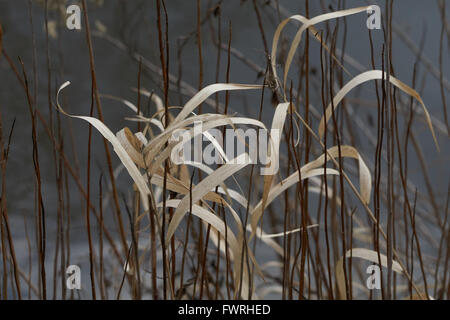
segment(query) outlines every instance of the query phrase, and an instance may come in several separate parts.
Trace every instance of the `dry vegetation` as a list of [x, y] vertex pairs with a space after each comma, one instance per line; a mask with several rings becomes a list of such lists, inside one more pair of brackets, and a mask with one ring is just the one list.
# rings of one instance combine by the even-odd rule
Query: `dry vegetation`
[[[448, 192], [442, 197], [435, 196], [427, 170], [433, 155], [424, 155], [418, 142], [418, 126], [428, 130], [419, 132], [435, 144], [435, 154], [449, 150], [439, 150], [438, 140], [448, 138], [447, 125], [429, 114], [427, 103], [415, 89], [415, 79], [397, 79], [392, 64], [392, 1], [387, 2], [383, 17], [384, 44], [382, 48], [372, 46], [372, 31], [367, 30], [367, 45], [371, 45], [372, 66], [357, 72], [358, 67], [336, 40], [346, 16], [366, 14], [367, 7], [347, 9], [339, 2], [339, 8], [314, 17], [309, 17], [307, 0], [304, 12], [282, 19], [269, 37], [263, 28], [262, 7], [281, 17], [286, 14], [276, 1], [253, 1], [254, 16], [265, 48], [267, 64], [261, 67], [232, 46], [232, 27], [220, 29], [221, 1], [211, 1], [205, 13], [197, 1], [197, 29], [180, 41], [195, 40], [198, 46], [199, 83], [197, 91], [169, 70], [177, 68], [169, 65], [169, 35], [170, 15], [163, 0], [155, 0], [155, 32], [158, 40], [159, 64], [153, 64], [120, 40], [111, 36], [104, 30], [89, 30], [87, 3], [82, 0], [83, 28], [89, 53], [92, 93], [90, 116], [81, 116], [64, 105], [71, 88], [65, 78], [52, 90], [50, 67], [48, 71], [48, 113], [42, 114], [42, 106], [37, 105], [30, 67], [8, 55], [6, 42], [0, 59], [5, 59], [27, 98], [33, 147], [35, 207], [32, 235], [37, 241], [28, 247], [37, 253], [35, 261], [25, 265], [16, 258], [15, 233], [8, 222], [7, 195], [14, 182], [6, 179], [10, 146], [14, 143], [14, 124], [0, 122], [1, 180], [1, 298], [71, 299], [80, 296], [65, 287], [66, 267], [72, 263], [70, 256], [71, 215], [82, 214], [87, 236], [86, 248], [89, 270], [82, 270], [87, 284], [83, 298], [106, 299], [255, 299], [268, 297], [290, 299], [448, 299], [450, 295]], [[176, 165], [171, 161], [170, 152], [177, 145], [169, 139], [176, 129], [191, 129], [195, 121], [201, 121], [206, 128], [242, 128], [251, 127], [281, 130], [279, 139], [271, 140], [270, 153], [280, 159], [280, 171], [273, 175], [260, 175], [260, 166], [247, 163], [214, 165], [191, 163]], [[128, 53], [138, 64], [137, 99], [133, 102], [99, 92], [92, 41], [106, 41], [118, 50]], [[89, 122], [88, 139], [82, 147], [89, 150], [81, 168], [68, 150], [76, 147], [69, 138], [69, 117]], [[357, 112], [365, 103], [349, 103], [355, 88], [361, 86], [373, 89], [376, 119], [373, 127], [367, 126]], [[116, 99], [131, 111], [122, 130], [113, 133], [104, 120], [104, 104]], [[215, 36], [218, 66], [226, 58], [226, 75], [219, 74], [219, 66], [204, 67], [202, 47], [207, 38], [201, 31], [209, 23]], [[258, 73], [258, 84], [230, 83], [230, 57], [240, 60]], [[54, 165], [57, 203], [46, 203], [43, 198], [41, 165], [44, 158]], [[242, 116], [244, 107], [230, 104], [230, 97], [237, 92], [257, 92], [260, 96], [257, 117]], [[366, 266], [381, 265], [382, 290], [366, 290]], [[408, 162], [419, 159], [425, 185], [417, 186], [409, 179]], [[144, 72], [159, 76], [161, 87], [148, 91], [140, 85]], [[442, 68], [437, 69], [445, 114], [449, 87]], [[56, 235], [47, 233], [49, 206], [57, 206]], [[133, 179], [128, 192], [123, 193], [116, 182], [120, 169]], [[92, 163], [97, 153], [105, 153], [104, 173], [99, 176]], [[313, 80], [309, 62], [310, 54], [319, 54], [321, 63]], [[71, 212], [69, 197], [78, 198], [85, 208], [82, 213]], [[204, 84], [203, 74], [215, 68], [217, 83]], [[170, 98], [171, 90], [189, 98], [178, 105]], [[51, 142], [51, 154], [42, 154], [40, 144], [44, 138]], [[91, 141], [99, 133], [104, 137], [103, 146], [94, 148]], [[441, 34], [441, 56], [449, 34], [444, 25]], [[46, 252], [46, 241], [56, 241], [56, 252]], [[368, 151], [360, 152], [354, 136], [359, 136]], [[320, 44], [320, 52], [311, 52], [310, 46], [313, 41]], [[271, 123], [263, 123], [262, 112], [270, 115]], [[47, 24], [48, 2], [43, 1]], [[425, 64], [419, 53], [416, 65]], [[285, 28], [295, 31], [293, 36], [287, 35]], [[74, 182], [73, 190], [69, 190], [68, 181]]]

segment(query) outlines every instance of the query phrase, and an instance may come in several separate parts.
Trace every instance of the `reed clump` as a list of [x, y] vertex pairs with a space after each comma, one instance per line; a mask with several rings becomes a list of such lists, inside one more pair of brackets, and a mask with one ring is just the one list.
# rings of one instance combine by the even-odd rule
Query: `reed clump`
[[[266, 67], [260, 67], [231, 46], [232, 28], [228, 29], [229, 43], [223, 43], [220, 29], [216, 40], [218, 65], [223, 54], [227, 57], [226, 82], [219, 82], [219, 65], [215, 83], [204, 84], [203, 25], [213, 18], [220, 19], [222, 1], [210, 7], [202, 20], [201, 5], [197, 3], [197, 29], [180, 43], [194, 37], [198, 46], [199, 81], [197, 90], [169, 72], [169, 13], [164, 1], [156, 0], [156, 19], [159, 65], [152, 63], [104, 30], [90, 31], [86, 2], [82, 1], [91, 75], [91, 107], [89, 116], [69, 113], [64, 98], [71, 92], [68, 80], [58, 86], [56, 96], [49, 92], [49, 123], [36, 107], [24, 67], [23, 74], [13, 68], [27, 96], [33, 132], [36, 196], [36, 234], [38, 241], [39, 280], [37, 286], [16, 261], [5, 201], [2, 194], [2, 249], [4, 279], [16, 280], [6, 287], [18, 298], [27, 288], [29, 297], [46, 298], [45, 229], [45, 205], [42, 196], [36, 124], [46, 128], [53, 147], [59, 198], [58, 247], [54, 262], [53, 279], [61, 278], [61, 285], [53, 283], [54, 298], [60, 286], [61, 298], [77, 298], [65, 286], [64, 271], [68, 264], [70, 217], [65, 206], [68, 176], [74, 181], [83, 201], [89, 268], [89, 297], [97, 299], [130, 297], [136, 299], [261, 299], [269, 297], [288, 299], [444, 299], [449, 297], [448, 262], [449, 258], [448, 191], [443, 205], [433, 193], [432, 183], [427, 187], [428, 197], [422, 196], [408, 176], [408, 158], [419, 157], [426, 182], [428, 165], [418, 144], [415, 120], [424, 122], [429, 132], [421, 133], [433, 141], [437, 154], [440, 148], [438, 138], [449, 136], [430, 114], [426, 102], [408, 81], [396, 78], [392, 64], [392, 18], [384, 21], [385, 44], [375, 49], [369, 32], [372, 66], [355, 74], [349, 71], [348, 61], [353, 61], [337, 43], [341, 20], [353, 15], [365, 14], [371, 6], [347, 9], [341, 8], [310, 18], [306, 1], [305, 15], [297, 14], [281, 19], [269, 42], [265, 32], [260, 3], [253, 1], [253, 7], [265, 49]], [[129, 54], [138, 64], [136, 102], [99, 92], [91, 37], [106, 41]], [[268, 139], [264, 146], [272, 163], [254, 164], [245, 152], [228, 159], [221, 143], [210, 132], [228, 129], [254, 128], [267, 132]], [[82, 120], [89, 123], [87, 176], [83, 176], [69, 159], [64, 146], [61, 122]], [[181, 130], [189, 140], [205, 138], [219, 162], [211, 164], [193, 161], [174, 162], [172, 156], [180, 145], [173, 135]], [[373, 87], [377, 120], [373, 128], [363, 125], [356, 109], [367, 106], [352, 100], [352, 93], [360, 86]], [[131, 111], [127, 125], [115, 133], [105, 124], [103, 105], [113, 98]], [[231, 83], [229, 74], [231, 56], [242, 61], [258, 74], [258, 84]], [[90, 163], [101, 149], [91, 147], [92, 135], [102, 135], [107, 172], [101, 175], [96, 186]], [[252, 93], [260, 96], [256, 116], [242, 115], [244, 107], [229, 103], [232, 95]], [[380, 267], [381, 281], [379, 291], [368, 290], [366, 267], [373, 264]], [[159, 93], [142, 88], [141, 79], [144, 72], [156, 74], [161, 84]], [[312, 72], [309, 62], [314, 40], [319, 45], [320, 69]], [[9, 143], [1, 129], [2, 174], [6, 172]], [[117, 181], [119, 172], [126, 172], [132, 181], [126, 193], [120, 192]], [[190, 98], [176, 107], [170, 101], [171, 89]], [[430, 256], [422, 250], [431, 243], [438, 246], [437, 256]], [[106, 213], [112, 213], [115, 229], [107, 225]], [[375, 68], [376, 51], [381, 54], [382, 66]], [[270, 125], [262, 120], [262, 112], [270, 115]], [[284, 28], [296, 28], [293, 36], [286, 35]], [[268, 171], [276, 160], [280, 170]], [[282, 9], [274, 4], [272, 9], [281, 16]], [[356, 141], [358, 136], [367, 141], [367, 146]], [[98, 198], [91, 196], [93, 188], [98, 190]], [[415, 153], [407, 151], [411, 140]], [[428, 221], [430, 227], [423, 227], [421, 221]], [[439, 80], [445, 92], [444, 78]], [[392, 5], [385, 12], [392, 15]], [[200, 132], [194, 126], [202, 123]], [[59, 112], [52, 115], [55, 106]], [[3, 288], [3, 297], [9, 296]]]

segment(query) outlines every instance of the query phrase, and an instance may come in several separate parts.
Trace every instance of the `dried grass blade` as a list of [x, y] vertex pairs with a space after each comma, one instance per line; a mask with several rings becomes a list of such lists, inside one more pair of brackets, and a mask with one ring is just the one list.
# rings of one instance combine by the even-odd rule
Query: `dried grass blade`
[[74, 118], [78, 118], [84, 120], [88, 122], [96, 128], [102, 135], [106, 139], [112, 144], [115, 152], [125, 167], [138, 188], [145, 210], [148, 210], [149, 206], [148, 199], [148, 194], [150, 194], [149, 188], [146, 182], [140, 173], [138, 169], [120, 142], [107, 126], [97, 119], [92, 117], [82, 116], [77, 116], [71, 115], [65, 112], [59, 103], [59, 95], [61, 90], [62, 90], [70, 84], [69, 80], [61, 85], [57, 92], [57, 106], [60, 112], [67, 116]]
[[[356, 76], [351, 80], [337, 93], [333, 99], [333, 104], [329, 104], [326, 110], [325, 119], [323, 116], [320, 122], [318, 132], [319, 138], [323, 138], [324, 132], [325, 122], [328, 122], [332, 114], [332, 105], [334, 105], [335, 110], [346, 94], [351, 90], [360, 84], [372, 80], [380, 80], [385, 79], [386, 81], [388, 77], [386, 73], [380, 70], [372, 70], [360, 74]], [[437, 149], [439, 152], [439, 147], [436, 136], [434, 131], [429, 113], [423, 101], [418, 93], [413, 89], [391, 75], [389, 78], [389, 82], [404, 92], [415, 98], [421, 105], [425, 115], [427, 124], [432, 134]]]

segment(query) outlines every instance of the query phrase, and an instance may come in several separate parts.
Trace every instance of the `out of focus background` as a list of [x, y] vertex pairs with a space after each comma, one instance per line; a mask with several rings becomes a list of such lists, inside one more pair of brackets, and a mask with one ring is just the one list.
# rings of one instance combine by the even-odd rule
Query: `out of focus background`
[[[127, 258], [126, 244], [131, 242], [127, 207], [133, 200], [132, 181], [111, 148], [110, 167], [101, 135], [93, 129], [87, 183], [89, 127], [86, 122], [63, 115], [56, 108], [56, 91], [66, 81], [72, 82], [59, 99], [65, 111], [74, 115], [90, 115], [92, 102], [92, 77], [84, 14], [81, 9], [81, 30], [68, 30], [66, 8], [73, 3], [82, 8], [81, 2], [57, 0], [0, 1], [1, 48], [0, 61], [0, 109], [3, 161], [7, 152], [7, 164], [2, 175], [1, 283], [0, 296], [7, 299], [18, 298], [17, 286], [19, 282], [22, 298], [42, 299], [45, 281], [46, 298], [91, 298], [90, 259], [95, 261], [95, 273], [103, 272], [98, 287], [104, 298], [114, 298], [124, 285], [121, 297], [135, 298], [132, 280], [127, 279], [123, 285], [124, 262]], [[167, 25], [168, 49], [166, 56], [169, 76], [168, 106], [183, 106], [199, 89], [216, 82], [262, 84], [266, 76], [273, 35], [279, 23], [294, 13], [310, 17], [330, 12], [372, 4], [380, 6], [382, 29], [367, 30], [365, 12], [317, 24], [316, 28], [329, 44], [334, 36], [336, 57], [346, 69], [336, 80], [334, 93], [355, 76], [370, 69], [387, 69], [382, 58], [388, 41], [386, 12], [390, 14], [392, 65], [391, 74], [418, 92], [429, 112], [441, 151], [437, 150], [420, 105], [399, 89], [395, 92], [401, 155], [384, 140], [385, 156], [395, 153], [392, 159], [407, 171], [408, 191], [404, 193], [398, 167], [390, 170], [385, 162], [377, 169], [381, 177], [379, 222], [389, 229], [388, 198], [395, 201], [390, 210], [395, 211], [399, 229], [391, 234], [408, 268], [421, 290], [434, 298], [448, 299], [450, 292], [448, 199], [450, 186], [448, 112], [450, 89], [450, 3], [443, 1], [398, 0], [392, 1], [368, 1], [206, 0], [198, 1], [167, 0], [160, 9], [164, 39]], [[103, 121], [114, 133], [126, 126], [136, 133], [138, 123], [127, 120], [135, 114], [119, 99], [127, 99], [150, 116], [157, 110], [147, 96], [137, 94], [138, 88], [164, 98], [163, 70], [161, 66], [156, 1], [88, 0], [87, 4], [97, 87], [100, 94]], [[343, 141], [356, 147], [375, 176], [379, 105], [374, 83], [370, 82], [353, 89], [345, 99], [345, 106], [338, 119]], [[310, 126], [316, 131], [323, 109], [322, 68], [320, 43], [309, 36], [309, 52], [305, 55], [305, 33], [288, 77], [296, 93], [294, 99], [299, 113], [305, 115], [305, 60], [307, 58], [309, 112]], [[261, 113], [261, 91], [230, 92], [228, 113], [260, 119], [270, 127], [277, 97], [266, 89]], [[329, 298], [326, 267], [323, 248], [311, 249], [304, 270], [311, 278], [309, 293], [305, 288], [301, 295], [312, 299]], [[353, 271], [353, 298], [405, 298], [415, 293], [394, 273], [392, 295], [370, 292], [365, 287], [365, 268], [370, 262], [359, 262], [362, 271]], [[351, 197], [346, 206], [368, 226], [365, 230], [356, 228], [349, 237], [356, 242], [352, 246], [373, 249], [373, 226], [356, 199]], [[274, 277], [256, 281], [260, 296], [277, 299], [284, 297], [283, 268], [274, 265], [269, 273]], [[291, 42], [301, 23], [293, 22], [286, 26], [279, 43], [277, 67], [280, 75]], [[283, 232], [283, 212], [291, 210], [283, 197], [270, 204], [275, 220], [264, 225], [267, 232]], [[90, 225], [95, 256], [90, 258], [86, 216], [87, 193], [94, 207], [102, 206], [104, 231], [92, 214]], [[67, 266], [76, 264], [82, 269], [81, 290], [68, 290], [65, 283]], [[312, 195], [308, 211], [321, 230], [317, 243], [325, 243], [322, 217], [315, 214], [323, 209], [318, 195]], [[202, 105], [202, 112], [223, 112], [225, 93], [221, 93]], [[262, 265], [272, 261], [285, 261], [277, 253], [269, 252], [258, 243], [257, 261]], [[152, 272], [142, 267], [142, 297], [152, 297], [149, 281]], [[342, 253], [338, 243], [332, 251], [328, 268], [333, 271]], [[103, 239], [105, 261], [100, 265], [99, 237]], [[414, 209], [414, 219], [406, 212], [405, 195]], [[262, 187], [260, 179], [252, 203], [257, 202]], [[110, 179], [111, 167], [115, 174], [116, 197]], [[396, 189], [391, 191], [386, 182], [390, 174]], [[340, 217], [329, 227], [340, 231]], [[303, 125], [298, 128], [301, 140], [307, 134]], [[241, 179], [241, 188], [246, 191], [250, 181]], [[290, 170], [281, 159], [283, 177]], [[193, 248], [192, 264], [196, 266], [197, 252]], [[310, 161], [321, 153], [320, 148], [312, 153]], [[330, 102], [329, 89], [326, 85], [325, 101]], [[162, 272], [159, 268], [158, 285], [161, 289]], [[288, 157], [288, 149], [281, 147], [282, 156]], [[274, 238], [284, 249], [283, 238]], [[207, 263], [214, 266], [215, 253]], [[313, 272], [309, 263], [318, 265]], [[193, 267], [186, 279], [195, 274]], [[93, 116], [100, 117], [95, 106]], [[323, 274], [322, 280], [312, 275]], [[14, 244], [14, 260], [10, 243]]]

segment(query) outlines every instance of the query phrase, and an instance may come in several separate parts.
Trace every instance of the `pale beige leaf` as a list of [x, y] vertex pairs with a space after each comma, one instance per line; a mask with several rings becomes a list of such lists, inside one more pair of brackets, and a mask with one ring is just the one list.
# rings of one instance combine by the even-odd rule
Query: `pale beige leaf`
[[61, 90], [68, 86], [71, 83], [68, 81], [63, 84], [59, 87], [57, 94], [57, 106], [60, 112], [70, 117], [77, 118], [84, 120], [88, 122], [96, 128], [102, 135], [106, 139], [112, 144], [115, 152], [127, 170], [133, 180], [136, 184], [140, 193], [143, 204], [145, 210], [148, 210], [149, 203], [148, 202], [148, 195], [150, 191], [146, 182], [141, 175], [138, 169], [130, 157], [117, 138], [109, 129], [109, 128], [96, 118], [84, 116], [77, 116], [71, 115], [65, 112], [60, 105], [58, 98]]
[[[190, 201], [194, 204], [211, 190], [229, 177], [249, 164], [249, 159], [247, 154], [245, 153], [234, 159], [236, 164], [226, 164], [217, 169], [210, 175], [201, 181], [190, 193], [183, 197], [172, 218], [167, 231], [166, 242], [168, 244], [175, 231], [188, 210]], [[189, 199], [192, 195], [192, 200]]]
[[177, 116], [171, 125], [177, 124], [179, 122], [184, 119], [196, 108], [210, 96], [215, 93], [220, 91], [243, 90], [260, 89], [264, 86], [258, 85], [236, 84], [215, 83], [207, 86], [201, 90], [185, 104], [181, 112]]
[[[262, 200], [259, 202], [251, 212], [251, 216], [252, 236], [253, 237], [257, 229], [257, 226], [262, 216], [264, 209], [272, 202], [282, 193], [289, 188], [295, 184], [299, 182], [299, 173], [300, 172], [296, 171], [287, 178], [275, 186], [273, 186], [268, 194], [267, 199], [264, 206]], [[325, 174], [323, 168], [319, 169], [312, 169], [301, 174], [302, 180], [307, 178]], [[328, 168], [326, 171], [327, 175], [339, 175], [339, 172], [336, 170]]]
[[[370, 201], [372, 182], [370, 171], [357, 150], [353, 146], [342, 145], [341, 148], [341, 157], [350, 157], [358, 160], [359, 166], [360, 188], [360, 193], [364, 203], [368, 204]], [[324, 165], [325, 157], [324, 153], [315, 160], [310, 162], [302, 167], [302, 171], [306, 172], [312, 169], [320, 167]], [[339, 149], [338, 145], [328, 149], [327, 152], [327, 161], [329, 161], [331, 156], [334, 158], [339, 157]]]
[[[279, 151], [280, 144], [285, 121], [287, 114], [288, 107], [290, 106], [290, 103], [282, 103], [277, 105], [272, 121], [271, 132], [268, 148], [268, 155], [270, 162], [267, 167], [262, 169], [261, 174], [264, 174], [263, 184], [262, 207], [265, 208], [270, 189], [272, 186], [274, 173], [278, 171]], [[255, 223], [259, 222], [260, 216], [253, 218]], [[275, 133], [277, 133], [276, 137], [271, 136]], [[274, 171], [273, 165], [277, 166]], [[254, 224], [254, 228], [257, 226]]]
[[361, 7], [332, 12], [320, 15], [312, 18], [307, 21], [305, 21], [296, 34], [291, 44], [285, 64], [283, 82], [284, 88], [286, 88], [286, 81], [289, 70], [296, 51], [300, 43], [303, 32], [308, 28], [318, 23], [337, 18], [355, 14], [360, 12], [364, 12], [371, 6], [364, 6], [366, 7]]
[[318, 132], [320, 139], [323, 136], [325, 128], [325, 122], [328, 122], [333, 112], [332, 108], [333, 104], [335, 110], [339, 104], [346, 95], [351, 90], [360, 84], [372, 80], [387, 80], [395, 86], [404, 92], [415, 98], [421, 105], [423, 109], [426, 119], [426, 121], [431, 132], [437, 149], [439, 152], [439, 147], [432, 124], [430, 116], [426, 107], [423, 101], [420, 96], [416, 91], [405, 84], [391, 75], [388, 80], [388, 74], [380, 70], [372, 70], [360, 74], [356, 76], [345, 85], [335, 96], [332, 103], [330, 102], [326, 110], [325, 117], [326, 118], [322, 117], [319, 126]]

